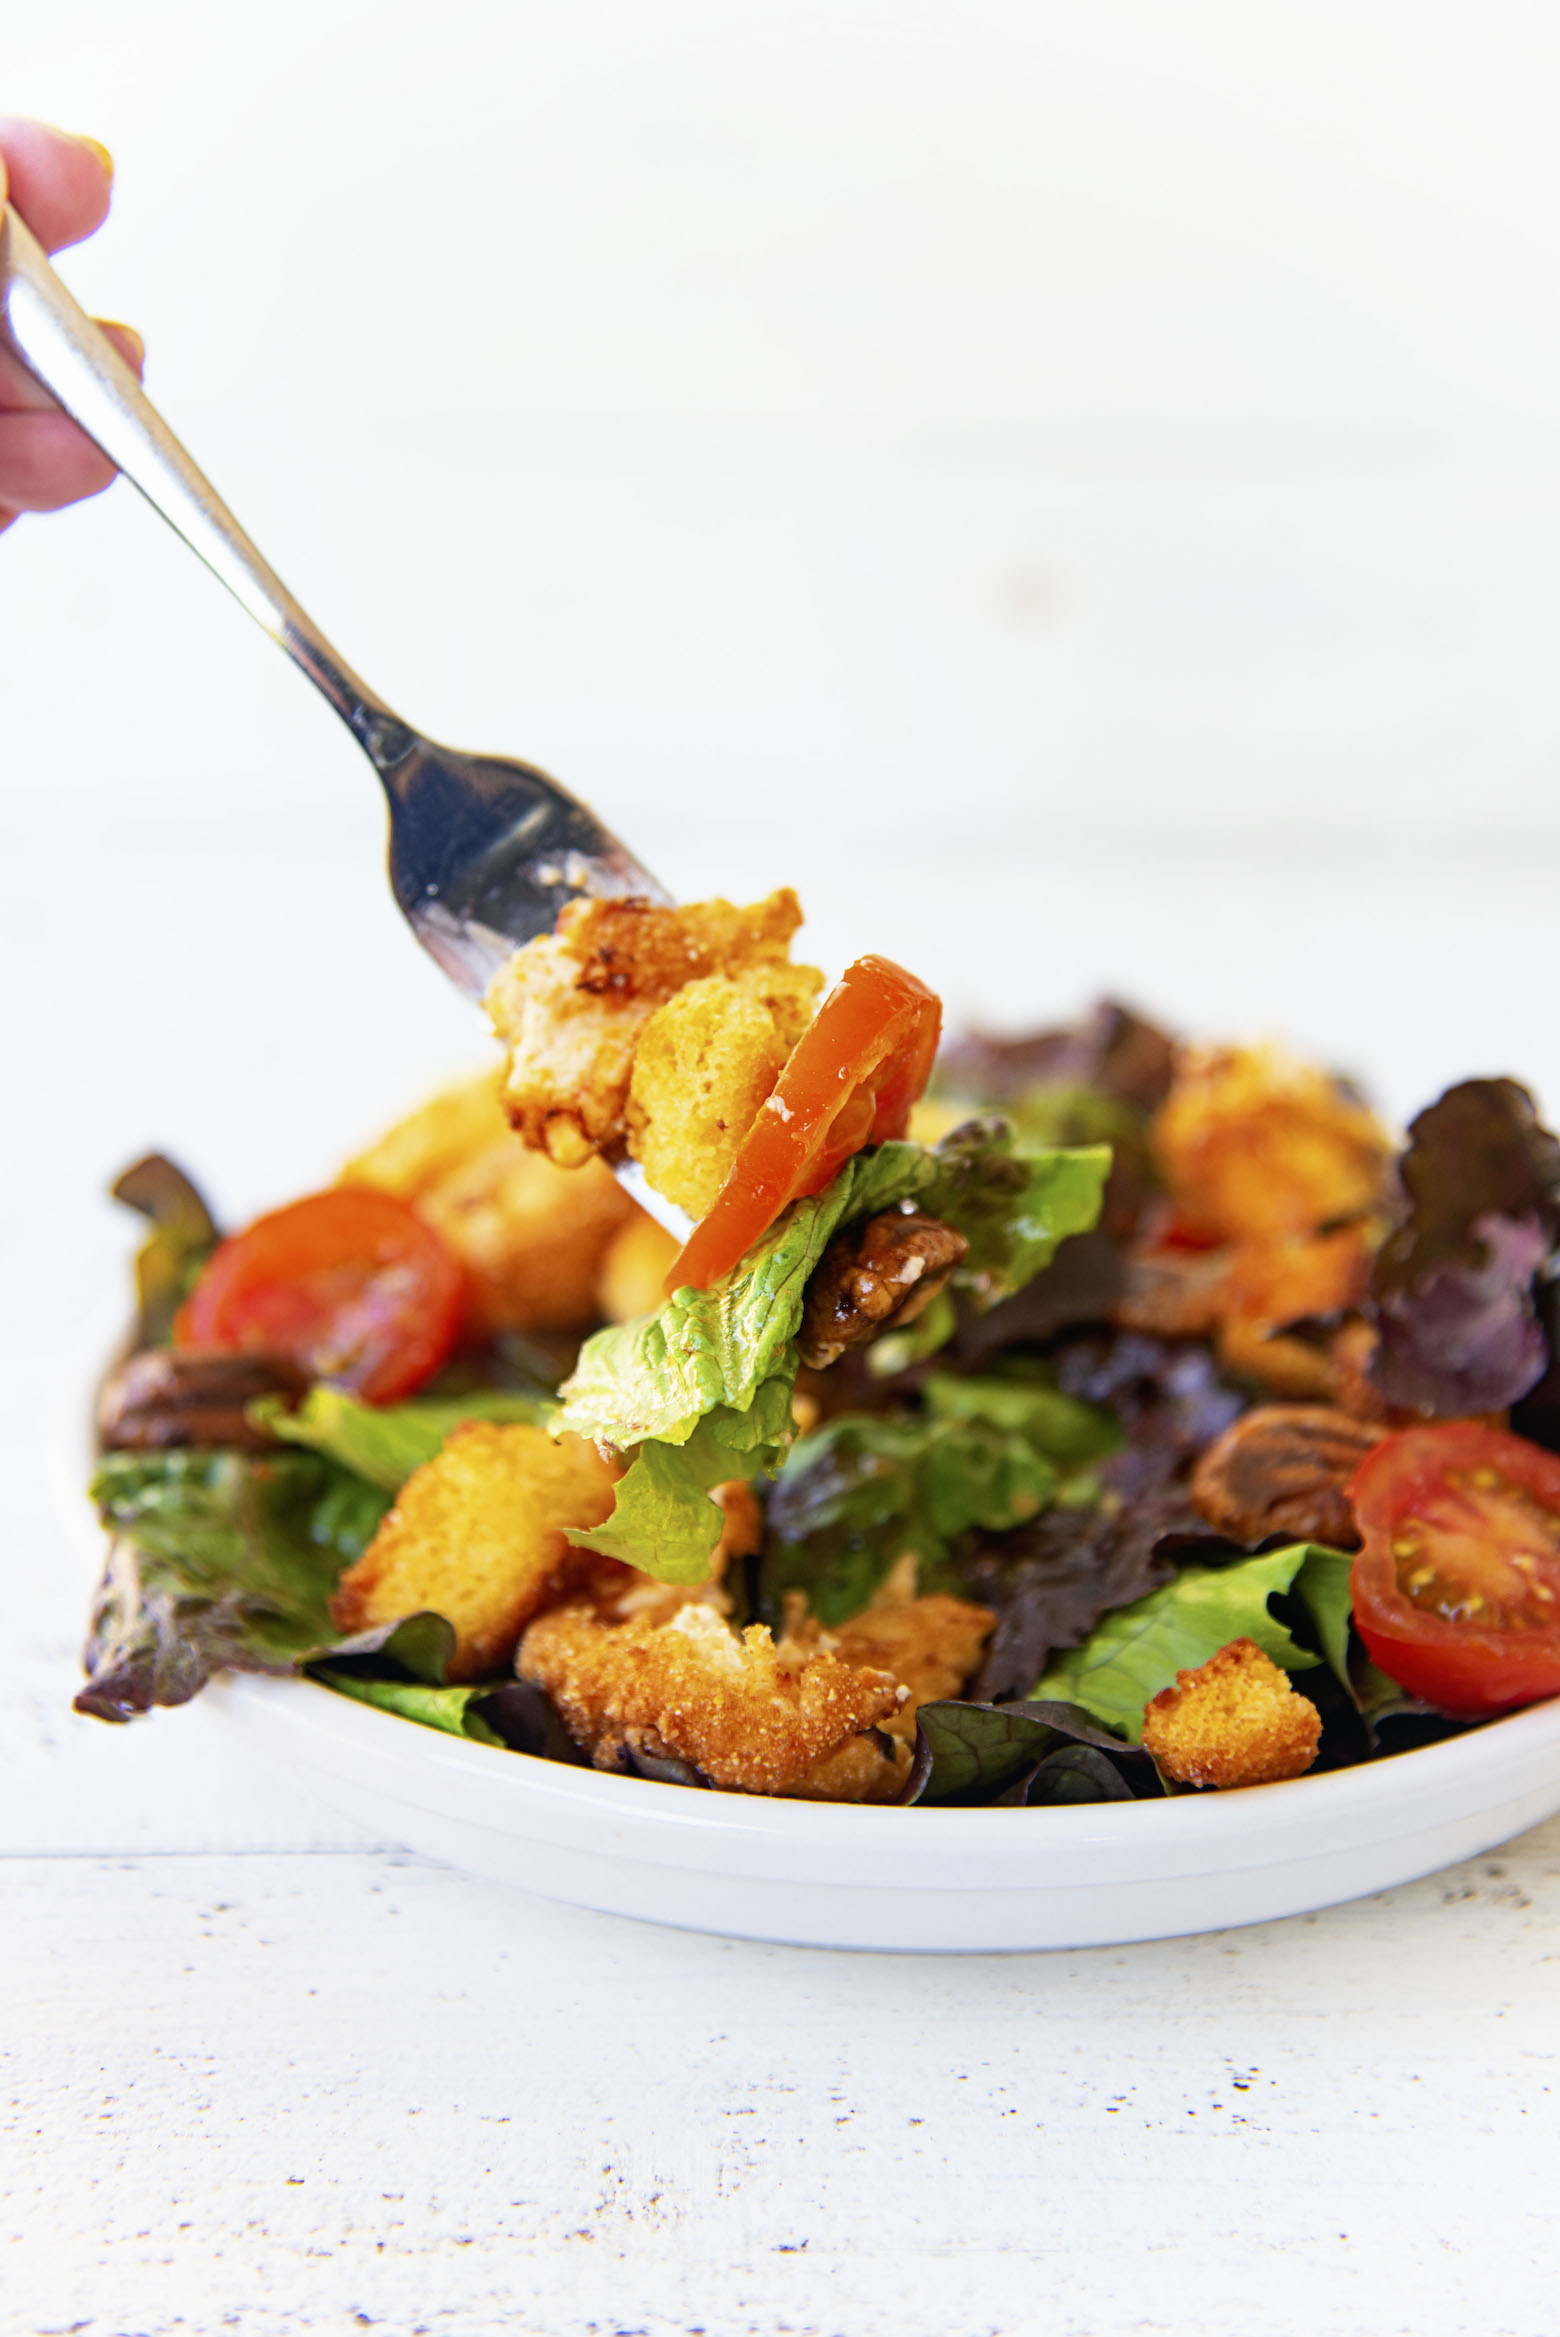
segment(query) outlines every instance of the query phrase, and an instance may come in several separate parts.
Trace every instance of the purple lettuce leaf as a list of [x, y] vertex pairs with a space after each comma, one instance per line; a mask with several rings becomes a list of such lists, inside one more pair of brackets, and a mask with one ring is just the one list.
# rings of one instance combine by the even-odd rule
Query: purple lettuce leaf
[[1405, 1207], [1372, 1268], [1371, 1299], [1381, 1338], [1372, 1373], [1382, 1394], [1395, 1405], [1442, 1417], [1507, 1408], [1534, 1387], [1549, 1366], [1549, 1344], [1535, 1305], [1534, 1279], [1560, 1234], [1560, 1141], [1541, 1123], [1529, 1091], [1509, 1078], [1483, 1078], [1453, 1086], [1413, 1121], [1399, 1171]]
[[1377, 1386], [1390, 1403], [1446, 1418], [1504, 1409], [1534, 1389], [1549, 1365], [1548, 1344], [1534, 1305], [1533, 1278], [1551, 1248], [1551, 1234], [1532, 1217], [1513, 1219], [1491, 1212], [1479, 1216], [1469, 1229], [1483, 1250], [1476, 1262], [1449, 1262], [1431, 1266], [1415, 1283], [1379, 1295], [1376, 1304], [1379, 1344], [1372, 1372]]

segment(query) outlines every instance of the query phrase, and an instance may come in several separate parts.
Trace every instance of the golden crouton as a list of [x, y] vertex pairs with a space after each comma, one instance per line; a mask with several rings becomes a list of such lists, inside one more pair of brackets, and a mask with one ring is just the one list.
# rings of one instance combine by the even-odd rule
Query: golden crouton
[[686, 985], [649, 1017], [638, 1037], [625, 1117], [629, 1152], [642, 1163], [650, 1184], [698, 1219], [713, 1206], [741, 1144], [810, 1017], [822, 976], [809, 967], [757, 968], [735, 976], [716, 974]]
[[595, 1151], [619, 1160], [626, 1145], [625, 1111], [638, 1035], [653, 1012], [687, 984], [714, 975], [784, 967], [801, 912], [794, 893], [784, 889], [745, 910], [719, 899], [681, 909], [661, 909], [641, 900], [576, 900], [561, 912], [556, 932], [527, 944], [499, 971], [487, 995], [487, 1009], [510, 1058], [504, 1098], [509, 1117], [530, 1148], [547, 1151], [560, 1166], [575, 1167]]
[[506, 1120], [496, 1070], [438, 1093], [347, 1166], [342, 1181], [375, 1186], [412, 1202], [461, 1260], [467, 1271], [468, 1331], [479, 1339], [501, 1331], [570, 1328], [592, 1320], [606, 1254], [618, 1233], [648, 1227], [659, 1243], [668, 1240], [621, 1190], [604, 1164], [592, 1161], [579, 1174], [562, 1171], [544, 1156], [528, 1151]]
[[663, 1299], [665, 1279], [682, 1245], [645, 1212], [636, 1209], [613, 1235], [598, 1263], [595, 1288], [596, 1311], [607, 1322], [622, 1323], [656, 1311]]
[[851, 1668], [827, 1654], [774, 1643], [767, 1628], [754, 1624], [738, 1637], [709, 1603], [689, 1600], [667, 1620], [604, 1621], [595, 1604], [577, 1602], [540, 1615], [525, 1632], [515, 1662], [520, 1677], [537, 1683], [551, 1696], [572, 1736], [607, 1766], [623, 1748], [684, 1759], [719, 1787], [756, 1794], [783, 1795], [820, 1759], [895, 1712], [900, 1692], [887, 1672]]
[[1317, 1707], [1293, 1690], [1285, 1673], [1250, 1639], [1231, 1641], [1199, 1668], [1178, 1672], [1176, 1685], [1157, 1694], [1145, 1708], [1142, 1743], [1168, 1777], [1180, 1783], [1229, 1789], [1296, 1778], [1313, 1765], [1322, 1725]]
[[1378, 1205], [1392, 1147], [1380, 1123], [1329, 1075], [1270, 1046], [1241, 1049], [1187, 1049], [1179, 1055], [1172, 1090], [1152, 1124], [1153, 1150], [1182, 1226], [1215, 1241], [1309, 1232], [1323, 1225], [1363, 1215]]
[[614, 1505], [614, 1472], [591, 1442], [569, 1434], [555, 1441], [537, 1426], [470, 1421], [454, 1431], [436, 1457], [410, 1476], [363, 1556], [343, 1575], [331, 1603], [332, 1617], [349, 1634], [428, 1608], [444, 1616], [456, 1630], [458, 1646], [448, 1674], [455, 1682], [480, 1678], [505, 1661], [523, 1626], [586, 1556], [569, 1552], [568, 1531], [600, 1524]]

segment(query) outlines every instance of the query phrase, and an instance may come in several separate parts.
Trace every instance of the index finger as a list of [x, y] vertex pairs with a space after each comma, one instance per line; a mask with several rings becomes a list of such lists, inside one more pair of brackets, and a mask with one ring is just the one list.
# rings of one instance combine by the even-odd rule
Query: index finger
[[85, 238], [100, 226], [109, 208], [113, 169], [107, 150], [96, 142], [33, 121], [0, 117], [0, 194], [8, 174], [10, 199], [44, 248], [50, 253]]

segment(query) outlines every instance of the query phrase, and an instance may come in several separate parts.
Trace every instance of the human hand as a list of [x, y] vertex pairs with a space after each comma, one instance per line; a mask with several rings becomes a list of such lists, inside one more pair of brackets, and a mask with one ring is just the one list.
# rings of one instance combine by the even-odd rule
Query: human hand
[[[115, 468], [50, 399], [12, 352], [0, 345], [0, 532], [23, 511], [50, 511], [103, 491], [116, 475]], [[8, 196], [46, 251], [52, 252], [88, 237], [101, 224], [109, 208], [113, 168], [108, 152], [94, 141], [72, 136], [37, 122], [0, 118], [0, 204]], [[144, 353], [140, 338], [130, 326], [98, 320], [139, 375]]]

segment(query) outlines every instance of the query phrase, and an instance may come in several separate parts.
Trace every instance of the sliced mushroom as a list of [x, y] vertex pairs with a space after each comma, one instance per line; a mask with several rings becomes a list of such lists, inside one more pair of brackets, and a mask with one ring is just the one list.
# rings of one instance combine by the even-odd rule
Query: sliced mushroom
[[1344, 1488], [1363, 1457], [1389, 1430], [1329, 1406], [1273, 1404], [1256, 1407], [1240, 1416], [1201, 1456], [1190, 1479], [1190, 1495], [1199, 1514], [1220, 1531], [1247, 1545], [1279, 1533], [1345, 1548], [1357, 1548], [1360, 1538]]
[[247, 1405], [261, 1395], [280, 1395], [291, 1409], [309, 1386], [307, 1376], [285, 1358], [262, 1355], [192, 1355], [154, 1347], [134, 1354], [109, 1377], [99, 1399], [97, 1425], [100, 1441], [108, 1449], [223, 1448], [249, 1450], [272, 1450], [276, 1440], [248, 1420]]

